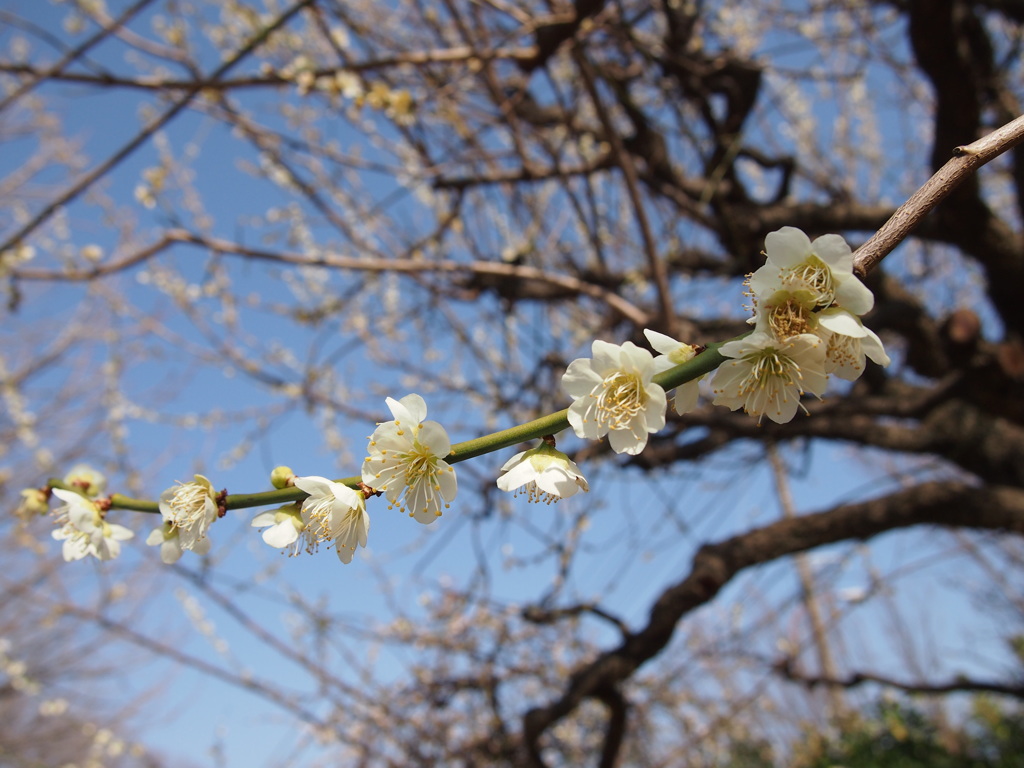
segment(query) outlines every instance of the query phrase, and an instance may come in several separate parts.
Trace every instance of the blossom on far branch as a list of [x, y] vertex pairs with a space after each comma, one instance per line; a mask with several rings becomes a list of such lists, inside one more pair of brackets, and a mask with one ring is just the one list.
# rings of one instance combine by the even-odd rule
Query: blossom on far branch
[[44, 516], [49, 513], [49, 497], [45, 490], [34, 488], [25, 489], [20, 492], [21, 500], [15, 511], [15, 516], [21, 520], [26, 522], [38, 516]]
[[[681, 342], [671, 337], [649, 329], [645, 329], [644, 334], [650, 344], [659, 354], [655, 359], [657, 374], [666, 371], [673, 367], [688, 362], [695, 357], [698, 347]], [[677, 414], [682, 415], [696, 409], [699, 396], [699, 382], [705, 377], [702, 375], [677, 387], [675, 391], [674, 406]]]
[[[284, 547], [293, 543], [298, 547], [300, 534], [305, 537], [307, 552], [315, 551], [320, 542], [328, 541], [332, 543], [341, 562], [346, 564], [350, 563], [357, 546], [366, 546], [370, 523], [370, 519], [365, 508], [365, 495], [345, 485], [319, 476], [293, 477], [294, 485], [310, 495], [302, 503], [301, 520], [279, 520], [278, 544], [272, 543], [267, 537], [268, 531], [264, 532], [264, 540], [272, 546]], [[300, 522], [305, 526], [299, 529]], [[258, 517], [252, 524], [257, 524]], [[289, 531], [289, 526], [296, 532]]]
[[665, 391], [651, 380], [658, 370], [652, 354], [628, 341], [618, 346], [596, 339], [592, 345], [592, 358], [577, 359], [571, 362], [562, 378], [562, 389], [575, 400], [568, 410], [568, 421], [578, 437], [595, 440], [608, 434], [610, 445], [615, 452], [636, 455], [646, 446], [648, 435], [664, 428], [667, 403]]
[[824, 369], [826, 345], [817, 335], [801, 334], [782, 341], [763, 331], [756, 331], [747, 337], [724, 344], [718, 349], [721, 355], [728, 358], [717, 370], [712, 382], [715, 405], [724, 405], [734, 410], [742, 407], [746, 413], [757, 417], [759, 424], [764, 415], [779, 424], [791, 421], [800, 405], [800, 397], [805, 391], [820, 397], [827, 387], [827, 376]]
[[555, 448], [553, 438], [545, 438], [545, 442], [535, 448], [516, 454], [501, 469], [501, 475], [497, 480], [498, 489], [513, 492], [513, 497], [525, 492], [530, 502], [543, 502], [547, 504], [572, 496], [580, 490], [587, 492], [589, 487], [578, 466], [563, 453]]
[[[181, 551], [188, 550], [204, 555], [209, 549], [207, 534], [208, 528], [219, 515], [218, 499], [210, 481], [202, 475], [196, 474], [193, 482], [181, 483], [164, 491], [161, 495], [159, 503], [159, 510], [165, 521], [165, 528], [154, 531], [146, 541], [152, 545], [165, 543], [171, 539], [177, 539], [174, 545], [179, 551], [177, 557], [169, 561], [165, 558], [163, 545], [161, 549], [161, 556], [164, 562], [173, 562], [181, 556]], [[164, 542], [157, 541], [157, 533], [163, 532]]]
[[107, 481], [105, 475], [87, 464], [77, 464], [64, 476], [64, 483], [80, 491], [89, 497], [94, 498], [102, 494], [105, 489]]
[[423, 524], [432, 523], [456, 496], [457, 484], [454, 470], [444, 459], [452, 451], [447, 432], [436, 421], [424, 421], [427, 411], [426, 403], [419, 394], [410, 394], [399, 400], [385, 399], [395, 420], [380, 423], [369, 439], [368, 456], [364, 461], [362, 469], [362, 481], [377, 491], [383, 492], [390, 503]]
[[62, 541], [62, 553], [65, 561], [80, 560], [89, 554], [101, 560], [112, 560], [120, 555], [120, 542], [132, 538], [133, 532], [122, 526], [106, 522], [102, 513], [96, 503], [76, 492], [57, 488], [52, 491], [65, 504], [55, 512], [60, 529], [52, 532], [53, 539]]

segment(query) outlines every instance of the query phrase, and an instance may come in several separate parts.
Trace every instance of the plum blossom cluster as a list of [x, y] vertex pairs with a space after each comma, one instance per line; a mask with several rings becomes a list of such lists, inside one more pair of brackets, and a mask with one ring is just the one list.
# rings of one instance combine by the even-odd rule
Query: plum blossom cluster
[[890, 361], [878, 336], [864, 325], [859, 317], [872, 309], [874, 299], [869, 289], [854, 275], [852, 250], [841, 236], [828, 234], [811, 241], [801, 230], [786, 226], [766, 236], [766, 263], [747, 280], [754, 303], [753, 334], [725, 344], [718, 351], [729, 359], [718, 368], [713, 381], [714, 403], [756, 416], [759, 424], [764, 416], [780, 424], [790, 421], [801, 406], [800, 397], [807, 392], [818, 397], [824, 394], [829, 373], [851, 382], [863, 373], [866, 357], [885, 367]]
[[[753, 309], [751, 333], [718, 347], [724, 359], [709, 384], [713, 403], [781, 424], [794, 419], [804, 395], [823, 396], [830, 375], [851, 381], [862, 375], [867, 358], [883, 366], [890, 362], [879, 338], [860, 320], [873, 306], [873, 295], [854, 273], [852, 251], [840, 235], [825, 235], [812, 241], [797, 228], [785, 227], [766, 236], [766, 264], [747, 278]], [[350, 563], [359, 546], [366, 548], [371, 521], [365, 505], [369, 496], [384, 496], [390, 509], [397, 509], [423, 524], [433, 523], [453, 501], [458, 490], [449, 435], [439, 423], [427, 419], [427, 405], [419, 394], [412, 394], [385, 401], [393, 419], [378, 424], [369, 440], [360, 476], [342, 483], [318, 476], [296, 476], [289, 467], [277, 467], [270, 479], [276, 489], [295, 487], [306, 495], [302, 500], [257, 515], [251, 522], [268, 545], [292, 555], [333, 546], [341, 563]], [[565, 419], [578, 437], [590, 440], [606, 438], [613, 451], [635, 456], [644, 450], [650, 435], [664, 429], [669, 397], [658, 376], [691, 360], [703, 349], [649, 329], [643, 332], [654, 353], [629, 341], [618, 345], [595, 339], [591, 357], [571, 361], [561, 380], [563, 390], [572, 400]], [[102, 474], [79, 465], [63, 481], [72, 490], [52, 489], [63, 505], [55, 511], [54, 538], [61, 541], [66, 561], [91, 555], [104, 561], [118, 556], [121, 542], [133, 537], [132, 531], [104, 520], [109, 501], [97, 498], [106, 485]], [[193, 480], [166, 490], [159, 499], [162, 525], [150, 533], [145, 543], [158, 548], [163, 563], [175, 563], [187, 550], [203, 556], [210, 550], [209, 528], [226, 510], [226, 491], [216, 492], [208, 478], [196, 474]], [[578, 465], [555, 447], [554, 436], [546, 435], [538, 446], [516, 454], [500, 468], [498, 489], [549, 504], [590, 489]], [[675, 387], [673, 406], [678, 415], [695, 411], [701, 395], [700, 376]], [[49, 503], [47, 490], [24, 490], [18, 514], [24, 518], [48, 513]]]

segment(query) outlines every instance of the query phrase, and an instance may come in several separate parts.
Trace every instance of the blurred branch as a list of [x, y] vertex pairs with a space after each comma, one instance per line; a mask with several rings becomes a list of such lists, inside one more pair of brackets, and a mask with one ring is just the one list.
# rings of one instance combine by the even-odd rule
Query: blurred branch
[[1024, 699], [1024, 682], [1012, 683], [1005, 683], [977, 680], [959, 674], [947, 683], [906, 682], [874, 673], [862, 672], [855, 672], [846, 677], [822, 676], [805, 675], [797, 671], [791, 658], [785, 658], [775, 665], [776, 670], [786, 679], [806, 686], [811, 689], [821, 686], [843, 689], [852, 688], [865, 683], [874, 683], [915, 694], [938, 695], [961, 692], [982, 693], [991, 693]]
[[785, 519], [716, 544], [703, 545], [695, 555], [690, 573], [682, 580], [663, 591], [651, 611], [647, 624], [624, 640], [622, 644], [575, 670], [560, 697], [547, 705], [529, 710], [523, 717], [523, 745], [528, 766], [545, 766], [539, 743], [541, 736], [588, 698], [599, 698], [606, 688], [617, 687], [630, 678], [638, 668], [665, 649], [682, 617], [712, 600], [725, 585], [744, 569], [818, 547], [847, 540], [866, 539], [898, 528], [928, 524], [1024, 533], [1024, 489], [996, 486], [978, 488], [955, 482], [929, 482], [879, 498], [792, 519]]

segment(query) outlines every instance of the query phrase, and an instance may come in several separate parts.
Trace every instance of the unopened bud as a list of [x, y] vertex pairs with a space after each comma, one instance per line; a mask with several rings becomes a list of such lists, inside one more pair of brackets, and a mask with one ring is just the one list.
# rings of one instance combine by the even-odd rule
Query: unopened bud
[[270, 477], [271, 483], [275, 489], [283, 489], [292, 485], [292, 480], [295, 476], [291, 468], [286, 466], [277, 466], [271, 473]]

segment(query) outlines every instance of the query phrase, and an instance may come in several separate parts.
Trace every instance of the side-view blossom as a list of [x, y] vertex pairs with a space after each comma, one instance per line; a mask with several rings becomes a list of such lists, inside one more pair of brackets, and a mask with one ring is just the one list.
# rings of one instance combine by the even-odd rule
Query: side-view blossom
[[365, 484], [384, 493], [389, 502], [421, 523], [428, 524], [435, 520], [455, 497], [457, 490], [455, 471], [444, 459], [451, 451], [450, 439], [442, 426], [434, 421], [424, 421], [427, 411], [426, 403], [419, 394], [410, 394], [398, 400], [387, 398], [386, 402], [395, 420], [380, 423], [369, 439], [368, 454], [362, 466], [362, 479]]
[[[180, 484], [164, 491], [160, 497], [159, 508], [164, 520], [171, 525], [175, 532], [181, 549], [202, 553], [198, 547], [206, 540], [208, 528], [218, 516], [217, 495], [208, 479], [202, 475], [197, 474], [194, 481]], [[206, 544], [203, 551], [208, 551], [208, 544]]]
[[92, 497], [100, 496], [105, 489], [107, 480], [104, 474], [89, 465], [80, 463], [74, 466], [64, 477], [64, 483], [78, 489], [87, 496]]
[[[658, 374], [675, 366], [689, 361], [695, 357], [697, 349], [694, 345], [686, 344], [671, 337], [649, 329], [645, 329], [644, 334], [650, 345], [660, 354], [654, 359]], [[685, 383], [676, 388], [674, 399], [674, 408], [679, 415], [687, 413], [696, 409], [699, 396], [699, 382], [705, 377], [703, 375], [695, 379]]]
[[595, 440], [608, 434], [610, 444], [615, 453], [639, 454], [646, 445], [649, 434], [659, 431], [665, 424], [667, 401], [665, 391], [651, 380], [658, 370], [652, 354], [628, 341], [619, 346], [596, 339], [592, 345], [593, 358], [581, 358], [571, 362], [562, 378], [562, 388], [574, 401], [568, 410], [568, 421], [578, 437]]
[[[264, 528], [261, 534], [264, 541], [271, 547], [282, 549], [292, 546], [293, 550], [292, 554], [297, 554], [302, 547], [303, 533], [307, 530], [309, 520], [308, 515], [304, 515], [299, 505], [291, 504], [278, 509], [261, 512], [251, 521], [251, 527]], [[307, 543], [306, 547], [308, 550], [315, 540]]]
[[[165, 564], [173, 564], [182, 557], [184, 550], [180, 533], [180, 529], [176, 528], [171, 522], [165, 521], [160, 528], [154, 529], [146, 539], [146, 544], [150, 546], [159, 546], [161, 561]], [[210, 538], [204, 538], [193, 542], [190, 550], [203, 556], [209, 552], [211, 545]]]
[[100, 510], [94, 502], [78, 493], [61, 489], [54, 489], [53, 494], [66, 503], [56, 511], [57, 521], [61, 528], [52, 532], [52, 536], [55, 540], [62, 541], [62, 553], [65, 561], [79, 560], [86, 556], [91, 555], [101, 560], [112, 560], [120, 555], [120, 542], [132, 538], [133, 532], [122, 526], [106, 522]]
[[825, 371], [846, 380], [853, 381], [862, 374], [865, 366], [865, 356], [882, 366], [888, 366], [891, 362], [879, 337], [862, 323], [858, 317], [845, 310], [838, 308], [831, 308], [818, 313], [818, 321], [826, 342]]
[[749, 285], [755, 296], [763, 296], [777, 289], [780, 284], [812, 292], [816, 307], [827, 307], [834, 303], [860, 316], [872, 308], [874, 300], [872, 293], [853, 273], [853, 260], [851, 248], [840, 235], [828, 234], [811, 241], [802, 230], [788, 226], [767, 234], [765, 242], [767, 263], [751, 275]]
[[762, 331], [756, 331], [747, 337], [724, 344], [718, 352], [729, 359], [719, 367], [712, 381], [712, 387], [715, 394], [714, 404], [726, 406], [733, 410], [742, 407], [746, 413], [758, 417], [758, 424], [764, 416], [779, 424], [791, 421], [800, 405], [799, 398], [805, 391], [820, 397], [826, 389], [827, 377], [824, 369], [825, 345], [819, 337], [811, 334], [803, 334], [781, 341]]
[[580, 490], [587, 492], [589, 487], [578, 466], [562, 452], [546, 442], [537, 447], [517, 454], [501, 467], [502, 474], [497, 480], [497, 487], [516, 496], [524, 492], [530, 502], [542, 502], [549, 504], [573, 495]]
[[[363, 494], [343, 484], [318, 476], [294, 477], [294, 485], [310, 495], [302, 503], [302, 516], [306, 526], [301, 532], [306, 538], [308, 551], [315, 549], [319, 542], [332, 541], [341, 563], [350, 564], [357, 546], [366, 546], [370, 520], [365, 508], [365, 498]], [[283, 541], [291, 536], [286, 526], [290, 525], [296, 530], [294, 542], [298, 539], [299, 531], [293, 522], [282, 521], [279, 540]], [[273, 546], [288, 546], [292, 541], [281, 545], [271, 543], [264, 533], [264, 539]]]

